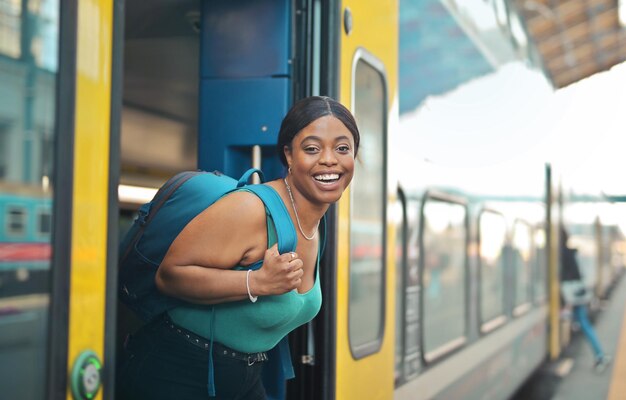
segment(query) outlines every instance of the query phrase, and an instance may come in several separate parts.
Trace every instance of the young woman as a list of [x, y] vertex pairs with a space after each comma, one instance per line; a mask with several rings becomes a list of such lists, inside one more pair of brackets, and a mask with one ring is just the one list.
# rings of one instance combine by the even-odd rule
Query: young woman
[[[267, 216], [264, 205], [254, 194], [244, 191], [235, 192], [214, 203], [190, 222], [172, 244], [157, 273], [156, 285], [164, 293], [190, 302], [188, 306], [178, 307], [142, 329], [130, 342], [128, 360], [120, 370], [118, 399], [207, 399], [207, 389], [219, 399], [262, 399], [266, 397], [261, 378], [261, 369], [269, 351], [293, 329], [311, 320], [321, 308], [321, 296], [318, 275], [320, 241], [318, 230], [320, 221], [330, 205], [339, 199], [353, 177], [355, 157], [359, 146], [359, 132], [353, 116], [344, 106], [329, 97], [304, 98], [293, 106], [282, 122], [277, 145], [281, 160], [288, 172], [284, 178], [265, 183], [278, 193], [289, 211], [297, 233], [297, 247], [294, 253], [278, 254], [273, 223]], [[253, 271], [245, 268], [263, 259], [262, 268]]]

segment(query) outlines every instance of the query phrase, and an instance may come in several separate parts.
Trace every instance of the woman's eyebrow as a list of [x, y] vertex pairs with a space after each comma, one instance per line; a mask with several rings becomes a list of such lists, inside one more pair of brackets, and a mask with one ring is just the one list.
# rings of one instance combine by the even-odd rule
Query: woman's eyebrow
[[[303, 143], [307, 141], [308, 140], [312, 140], [320, 142], [322, 141], [322, 138], [318, 136], [313, 135], [306, 137], [303, 141]], [[349, 140], [349, 137], [344, 135], [337, 137], [334, 141], [336, 142], [344, 140]]]

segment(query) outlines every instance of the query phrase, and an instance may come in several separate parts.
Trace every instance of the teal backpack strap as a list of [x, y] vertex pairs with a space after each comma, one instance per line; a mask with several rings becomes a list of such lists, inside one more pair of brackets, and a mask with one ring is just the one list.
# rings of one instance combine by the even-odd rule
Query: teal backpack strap
[[284, 379], [291, 379], [295, 377], [295, 373], [293, 367], [291, 358], [289, 345], [288, 336], [286, 336], [278, 343], [278, 351], [280, 355], [282, 370], [283, 375]]
[[[261, 199], [272, 218], [276, 233], [279, 253], [281, 254], [295, 250], [297, 243], [297, 238], [295, 229], [288, 211], [277, 192], [271, 187], [264, 185], [246, 185], [246, 183], [253, 173], [258, 173], [263, 180], [263, 175], [259, 170], [253, 169], [249, 169], [240, 179], [237, 186], [239, 190], [249, 191]], [[281, 364], [284, 379], [292, 379], [295, 375], [293, 370], [287, 337], [285, 337], [279, 343], [277, 347]], [[214, 369], [212, 357], [214, 322], [211, 327], [208, 374], [208, 391], [210, 397], [215, 397], [215, 392]], [[213, 319], [215, 313], [213, 307]]]
[[262, 171], [258, 169], [254, 168], [250, 168], [244, 173], [238, 181], [236, 188], [241, 188], [246, 185], [251, 176], [255, 173], [257, 173], [259, 177], [261, 182], [265, 182], [264, 175]]
[[[258, 196], [263, 202], [267, 210], [271, 217], [276, 233], [279, 253], [281, 254], [295, 250], [297, 243], [297, 239], [296, 232], [287, 208], [278, 194], [272, 187], [265, 185], [250, 185], [242, 188], [251, 192]], [[284, 380], [291, 379], [295, 377], [289, 346], [288, 338], [286, 335], [270, 352], [270, 359], [267, 366], [264, 369], [264, 375], [270, 378], [270, 382], [275, 382], [276, 378]], [[281, 394], [280, 388], [267, 387], [266, 390], [271, 391], [277, 388]]]
[[282, 254], [296, 250], [297, 238], [295, 229], [288, 211], [282, 200], [276, 191], [272, 187], [265, 185], [249, 185], [242, 188], [255, 194], [263, 201], [273, 220], [277, 236], [279, 253]]

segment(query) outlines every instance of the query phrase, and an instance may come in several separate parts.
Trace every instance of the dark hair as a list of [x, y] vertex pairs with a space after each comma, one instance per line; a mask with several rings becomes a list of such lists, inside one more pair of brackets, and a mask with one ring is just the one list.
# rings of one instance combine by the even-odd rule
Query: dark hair
[[284, 152], [284, 146], [291, 148], [291, 144], [294, 137], [303, 129], [315, 120], [325, 116], [332, 116], [341, 121], [348, 130], [352, 133], [355, 146], [355, 158], [358, 151], [360, 136], [354, 117], [348, 109], [340, 103], [330, 97], [320, 96], [311, 96], [300, 100], [295, 103], [284, 118], [282, 122], [278, 136], [277, 148], [282, 165], [287, 166], [287, 161]]

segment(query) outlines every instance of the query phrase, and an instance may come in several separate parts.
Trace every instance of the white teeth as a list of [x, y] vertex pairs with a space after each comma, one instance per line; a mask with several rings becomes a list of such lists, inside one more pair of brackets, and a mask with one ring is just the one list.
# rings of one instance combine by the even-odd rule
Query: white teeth
[[322, 175], [318, 175], [314, 176], [315, 179], [319, 181], [329, 181], [338, 180], [339, 178], [339, 174], [320, 174]]

